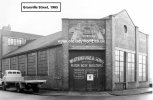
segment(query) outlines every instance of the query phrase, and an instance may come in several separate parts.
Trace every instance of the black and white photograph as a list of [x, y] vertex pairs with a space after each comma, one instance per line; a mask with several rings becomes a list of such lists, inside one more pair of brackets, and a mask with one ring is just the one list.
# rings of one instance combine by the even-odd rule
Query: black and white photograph
[[153, 4], [152, 0], [13, 0], [0, 0], [0, 100], [153, 100], [153, 87], [152, 89], [153, 79], [153, 66], [152, 62], [153, 54], [153, 34], [152, 25], [153, 19], [152, 4]]

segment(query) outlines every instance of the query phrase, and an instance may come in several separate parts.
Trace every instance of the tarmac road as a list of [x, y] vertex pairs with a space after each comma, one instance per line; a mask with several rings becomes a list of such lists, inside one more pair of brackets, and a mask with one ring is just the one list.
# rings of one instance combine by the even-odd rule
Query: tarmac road
[[17, 93], [14, 91], [6, 91], [0, 90], [0, 100], [153, 100], [153, 94], [151, 93], [141, 94], [137, 95], [121, 96], [73, 96], [75, 95], [71, 96], [62, 96], [64, 95], [60, 96], [61, 95], [55, 96], [44, 96], [40, 94], [32, 94], [32, 92], [21, 93]]

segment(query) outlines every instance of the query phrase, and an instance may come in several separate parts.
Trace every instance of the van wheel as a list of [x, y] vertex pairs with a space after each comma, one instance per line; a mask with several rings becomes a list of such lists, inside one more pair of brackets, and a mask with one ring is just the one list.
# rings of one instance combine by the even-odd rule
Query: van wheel
[[3, 82], [2, 84], [2, 88], [5, 92], [6, 90], [6, 86]]
[[20, 88], [19, 84], [16, 85], [16, 90], [18, 93], [22, 93], [23, 91], [24, 90]]
[[33, 92], [38, 93], [39, 91], [39, 87], [37, 85], [32, 87]]

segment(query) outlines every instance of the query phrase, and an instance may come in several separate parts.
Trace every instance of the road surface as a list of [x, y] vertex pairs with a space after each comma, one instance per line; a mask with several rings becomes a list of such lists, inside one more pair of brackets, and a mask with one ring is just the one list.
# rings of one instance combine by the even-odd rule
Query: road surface
[[47, 95], [49, 96], [44, 96], [40, 94], [39, 95], [35, 94], [31, 94], [30, 92], [26, 93], [17, 93], [14, 91], [6, 91], [0, 90], [0, 100], [153, 100], [153, 94], [151, 93], [141, 94], [137, 95], [123, 96], [110, 96], [106, 97], [102, 96], [89, 96], [91, 97], [87, 96], [51, 96]]

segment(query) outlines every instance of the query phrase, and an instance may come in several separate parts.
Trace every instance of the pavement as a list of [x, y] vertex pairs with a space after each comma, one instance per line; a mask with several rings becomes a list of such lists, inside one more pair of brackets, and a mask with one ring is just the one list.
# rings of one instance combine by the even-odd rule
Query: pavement
[[46, 96], [119, 96], [130, 95], [134, 95], [148, 93], [152, 93], [153, 89], [151, 88], [141, 88], [139, 89], [133, 89], [118, 91], [111, 91], [97, 92], [83, 92], [69, 91], [58, 91], [44, 90], [40, 90], [40, 93], [36, 93], [39, 95]]
[[134, 95], [148, 93], [152, 93], [153, 89], [153, 88], [141, 88], [137, 89], [131, 89], [127, 90], [115, 91], [109, 91], [108, 93], [112, 95], [120, 96], [129, 95]]
[[[95, 92], [96, 91], [92, 92], [88, 92], [72, 91], [61, 91], [49, 90], [41, 89], [39, 93], [35, 93], [33, 94], [44, 96], [107, 96], [105, 97], [112, 96], [122, 96], [131, 95], [135, 95], [147, 93], [152, 93], [153, 89], [153, 88], [140, 88], [138, 89], [131, 89], [127, 90], [113, 91], [109, 91]], [[31, 93], [30, 94], [33, 92], [28, 92], [24, 91], [27, 93]], [[0, 85], [0, 90], [2, 89]]]

